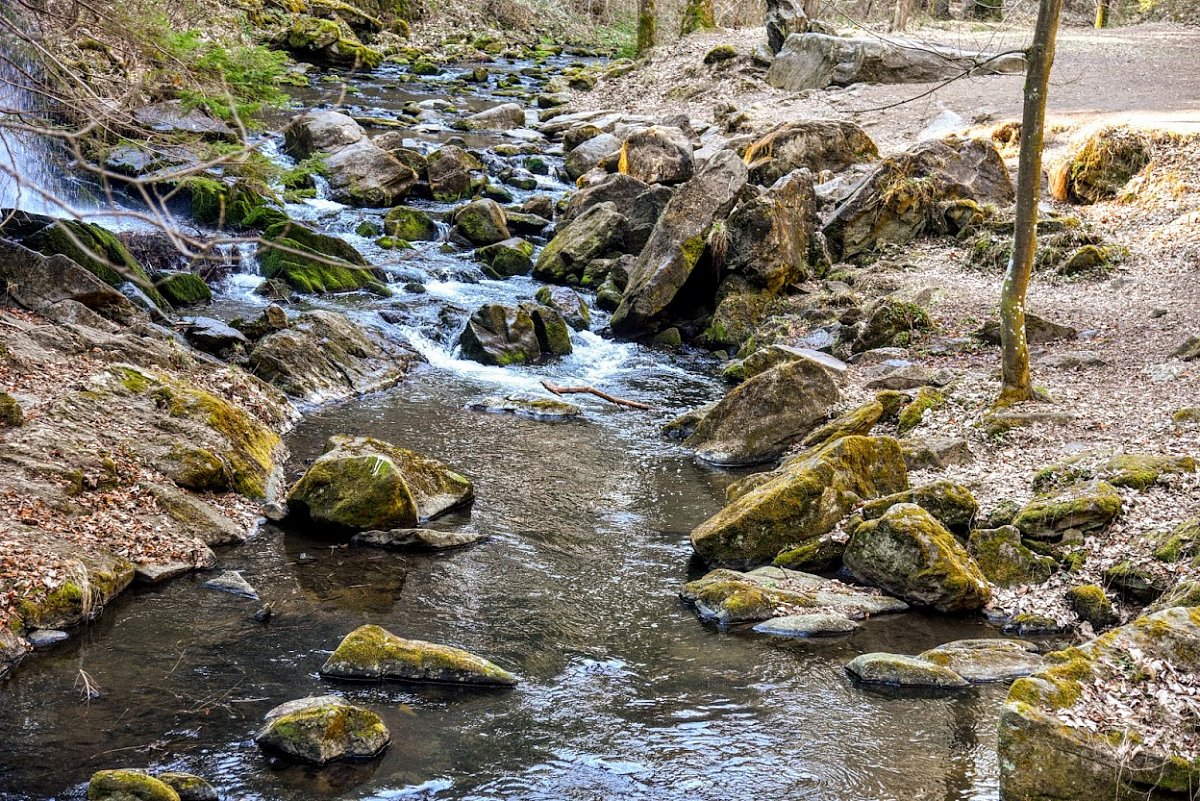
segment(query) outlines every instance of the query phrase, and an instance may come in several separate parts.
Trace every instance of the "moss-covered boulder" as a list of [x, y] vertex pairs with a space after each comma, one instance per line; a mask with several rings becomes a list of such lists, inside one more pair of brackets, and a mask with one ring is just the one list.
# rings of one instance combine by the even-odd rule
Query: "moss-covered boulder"
[[917, 658], [934, 664], [949, 668], [972, 684], [1010, 681], [1033, 673], [1042, 667], [1043, 661], [1034, 644], [1018, 640], [996, 639], [970, 639], [950, 642], [921, 653]]
[[746, 573], [725, 569], [715, 570], [685, 585], [680, 594], [682, 600], [695, 608], [702, 619], [726, 626], [740, 623], [761, 621], [809, 610], [835, 615], [852, 621], [879, 614], [906, 611], [909, 606], [903, 602], [868, 589], [858, 588], [803, 572], [772, 567], [765, 567]]
[[370, 710], [353, 705], [336, 696], [315, 696], [296, 700], [275, 707], [266, 714], [264, 726], [255, 737], [256, 742], [265, 750], [302, 762], [321, 765], [336, 761], [373, 759], [383, 753], [390, 742], [390, 733], [379, 716]]
[[826, 534], [780, 551], [772, 562], [773, 566], [794, 570], [814, 572], [824, 572], [840, 566], [847, 542], [847, 538], [831, 532]]
[[290, 512], [313, 523], [354, 531], [413, 527], [474, 499], [474, 489], [470, 480], [433, 459], [377, 439], [336, 435], [330, 438], [323, 453], [292, 488], [287, 497]]
[[569, 288], [556, 286], [543, 286], [535, 293], [535, 299], [538, 303], [556, 309], [574, 330], [580, 331], [589, 330], [591, 326], [591, 315], [589, 307], [583, 297], [577, 292]]
[[429, 215], [418, 209], [403, 206], [399, 206], [389, 211], [384, 220], [384, 232], [388, 236], [408, 242], [423, 241], [437, 241], [440, 235], [437, 225]]
[[532, 258], [535, 248], [529, 241], [518, 237], [513, 237], [480, 248], [475, 251], [474, 257], [486, 265], [485, 273], [494, 278], [505, 278], [529, 274], [533, 266]]
[[919, 335], [933, 329], [933, 322], [927, 310], [919, 304], [902, 298], [887, 296], [876, 301], [867, 311], [865, 320], [851, 344], [851, 349], [856, 353], [883, 347], [909, 347]]
[[489, 245], [509, 239], [511, 235], [508, 228], [504, 208], [494, 201], [489, 199], [474, 200], [455, 211], [453, 217], [454, 226], [453, 232], [472, 244], [481, 246]]
[[635, 130], [627, 136], [620, 149], [619, 172], [633, 177], [648, 185], [659, 184], [677, 184], [689, 180], [695, 173], [692, 143], [680, 128], [664, 126], [651, 126]]
[[1001, 796], [1012, 801], [1093, 801], [1100, 798], [1126, 801], [1188, 797], [1200, 783], [1200, 768], [1189, 754], [1178, 753], [1190, 718], [1164, 680], [1162, 665], [1170, 665], [1170, 674], [1193, 675], [1200, 670], [1200, 609], [1170, 608], [1108, 632], [1086, 644], [1046, 656], [1047, 668], [1014, 683], [1001, 712], [998, 741]]
[[287, 215], [272, 198], [271, 190], [264, 185], [244, 179], [222, 180], [201, 176], [187, 178], [182, 185], [190, 197], [192, 217], [198, 223], [224, 229], [241, 230], [250, 228], [260, 230], [287, 219]]
[[21, 426], [24, 421], [24, 412], [22, 407], [18, 401], [10, 394], [0, 390], [0, 428], [13, 428]]
[[560, 229], [539, 255], [533, 271], [534, 276], [540, 280], [561, 283], [582, 283], [585, 268], [594, 260], [623, 248], [627, 230], [627, 221], [613, 202], [602, 202], [590, 207]]
[[803, 447], [814, 447], [825, 444], [844, 436], [866, 436], [883, 415], [883, 405], [877, 401], [870, 401], [839, 416], [809, 433], [800, 441]]
[[1153, 554], [1156, 559], [1165, 562], [1195, 561], [1200, 554], [1200, 518], [1194, 518], [1180, 523], [1172, 529], [1161, 533], [1154, 540], [1154, 549]]
[[1058, 563], [1052, 558], [1037, 554], [1022, 543], [1020, 530], [1013, 526], [1007, 525], [996, 528], [972, 530], [967, 543], [968, 552], [990, 582], [999, 587], [1007, 587], [1030, 584], [1040, 584], [1048, 580], [1058, 570]]
[[1152, 143], [1145, 133], [1124, 127], [1111, 127], [1096, 132], [1051, 172], [1050, 193], [1058, 200], [1086, 204], [1095, 203], [1115, 197], [1132, 177], [1144, 169], [1151, 159]]
[[991, 590], [985, 577], [961, 544], [930, 514], [916, 504], [896, 504], [879, 518], [867, 521], [853, 530], [843, 558], [844, 563], [859, 580], [878, 587], [910, 603], [933, 608], [943, 612], [967, 612], [980, 610], [991, 598]]
[[927, 412], [941, 408], [946, 404], [946, 397], [942, 392], [935, 388], [923, 385], [917, 392], [916, 396], [900, 410], [897, 423], [897, 433], [903, 437], [907, 435], [923, 423]]
[[130, 770], [101, 770], [92, 775], [87, 788], [87, 801], [180, 801], [180, 797], [174, 789], [164, 782], [143, 772]]
[[571, 329], [557, 309], [539, 304], [522, 304], [522, 308], [528, 313], [533, 323], [541, 355], [550, 356], [562, 356], [572, 353], [573, 347], [570, 336]]
[[1095, 480], [1077, 483], [1058, 491], [1040, 495], [1030, 502], [1018, 513], [1013, 522], [1025, 537], [1040, 540], [1058, 540], [1067, 531], [1073, 529], [1085, 533], [1093, 533], [1104, 529], [1120, 515], [1123, 507], [1121, 496], [1108, 482]]
[[728, 565], [753, 565], [771, 561], [783, 550], [812, 540], [832, 530], [850, 511], [864, 500], [900, 491], [907, 486], [907, 474], [898, 443], [892, 438], [848, 436], [790, 459], [778, 470], [765, 476], [754, 486], [691, 532], [691, 541], [696, 552], [709, 563]]
[[363, 44], [349, 26], [338, 25], [338, 20], [298, 15], [278, 41], [280, 45], [300, 58], [336, 66], [360, 69], [374, 69], [382, 63], [384, 57], [382, 53]]
[[212, 292], [204, 280], [194, 273], [186, 272], [173, 272], [159, 278], [155, 284], [156, 288], [168, 302], [172, 306], [178, 308], [202, 304], [210, 302], [212, 298]]
[[817, 362], [801, 359], [785, 363], [761, 373], [730, 391], [696, 428], [684, 444], [694, 450], [699, 458], [711, 463], [725, 466], [757, 464], [777, 458], [827, 417], [831, 407], [840, 400], [840, 391], [831, 373]]
[[[702, 279], [692, 280], [708, 247], [708, 239], [714, 223], [724, 218], [736, 203], [748, 177], [746, 166], [733, 151], [723, 150], [711, 158], [697, 175], [677, 190], [659, 218], [631, 273], [621, 305], [613, 315], [611, 324], [615, 335], [630, 337], [654, 333], [675, 307], [678, 298], [689, 310], [705, 300]], [[687, 287], [693, 288], [697, 296], [688, 296]]]
[[347, 635], [320, 669], [322, 677], [340, 679], [504, 686], [515, 686], [519, 682], [515, 676], [485, 659], [458, 648], [401, 638], [376, 625], [364, 625]]
[[904, 503], [916, 504], [929, 513], [948, 529], [965, 535], [978, 515], [979, 505], [970, 490], [963, 485], [942, 480], [867, 502], [860, 511], [865, 521], [881, 517], [894, 505]]
[[272, 279], [280, 279], [301, 292], [315, 294], [343, 292], [363, 289], [381, 295], [391, 294], [383, 282], [384, 274], [369, 265], [365, 258], [348, 243], [339, 238], [321, 233], [292, 221], [273, 225], [265, 231], [256, 253], [263, 275]]
[[459, 344], [465, 357], [484, 364], [502, 366], [533, 363], [539, 359], [542, 352], [534, 321], [527, 309], [496, 304], [485, 304], [471, 316], [459, 338]]
[[961, 689], [969, 686], [969, 682], [949, 668], [918, 658], [894, 654], [875, 652], [858, 656], [845, 666], [846, 671], [863, 684], [880, 684], [898, 687], [944, 689]]
[[1092, 625], [1095, 630], [1099, 631], [1117, 624], [1120, 619], [1111, 601], [1103, 588], [1095, 584], [1088, 584], [1072, 587], [1067, 591], [1065, 596], [1068, 604], [1079, 619]]
[[180, 801], [220, 801], [217, 791], [208, 781], [199, 776], [178, 771], [167, 771], [156, 775], [157, 779], [175, 790], [179, 797]]
[[427, 160], [427, 173], [430, 190], [435, 200], [442, 202], [451, 202], [470, 197], [473, 193], [476, 177], [484, 172], [484, 165], [479, 159], [462, 148], [452, 145], [446, 145], [430, 154]]

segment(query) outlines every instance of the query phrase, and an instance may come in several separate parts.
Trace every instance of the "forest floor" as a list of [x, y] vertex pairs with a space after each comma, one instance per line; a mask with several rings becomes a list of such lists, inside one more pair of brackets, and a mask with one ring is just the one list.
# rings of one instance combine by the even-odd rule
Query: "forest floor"
[[[1030, 481], [1038, 469], [1082, 452], [1132, 452], [1200, 456], [1200, 427], [1172, 421], [1178, 409], [1200, 405], [1200, 361], [1184, 362], [1171, 357], [1189, 336], [1200, 333], [1200, 110], [1200, 74], [1193, 65], [1200, 48], [1200, 29], [1154, 24], [1114, 30], [1070, 29], [1062, 31], [1049, 97], [1048, 169], [1092, 130], [1123, 123], [1150, 131], [1156, 143], [1151, 162], [1116, 201], [1071, 207], [1045, 199], [1042, 211], [1077, 215], [1129, 250], [1131, 256], [1107, 276], [1083, 280], [1036, 274], [1028, 296], [1030, 311], [1080, 330], [1079, 340], [1033, 347], [1034, 379], [1072, 419], [1064, 423], [1018, 429], [996, 439], [981, 424], [999, 390], [999, 355], [993, 346], [913, 351], [912, 358], [932, 368], [949, 368], [960, 377], [949, 389], [950, 403], [931, 413], [914, 435], [966, 437], [976, 458], [971, 464], [913, 479], [915, 484], [945, 477], [971, 486], [985, 514], [1005, 500], [1023, 503], [1035, 495]], [[1020, 119], [1023, 77], [999, 76], [958, 80], [910, 103], [935, 85], [866, 85], [796, 94], [770, 88], [748, 54], [766, 37], [760, 28], [699, 35], [654, 52], [650, 66], [577, 96], [576, 106], [658, 114], [684, 112], [707, 121], [723, 103], [749, 115], [746, 131], [757, 134], [784, 120], [820, 117], [850, 119], [865, 127], [885, 155], [912, 147], [929, 124], [950, 120], [950, 131], [986, 136], [1000, 122]], [[1047, 585], [999, 592], [992, 606], [1001, 615], [1032, 611], [1073, 622], [1062, 593], [1069, 585], [1103, 581], [1104, 569], [1129, 559], [1165, 580], [1191, 578], [1192, 567], [1157, 564], [1149, 555], [1154, 536], [1200, 514], [1200, 481], [1194, 473], [1142, 492], [1122, 490], [1126, 512], [1112, 529], [1086, 543], [1092, 556], [1080, 572], [1061, 573]], [[915, 294], [925, 290], [943, 342], [965, 337], [996, 314], [1002, 275], [968, 265], [970, 242], [925, 239], [889, 255], [874, 267], [873, 283]], [[1021, 47], [1029, 31], [993, 32], [961, 27], [919, 30], [916, 36], [941, 43], [992, 51]], [[869, 399], [867, 367], [848, 370], [848, 406]], [[702, 65], [705, 52], [729, 42], [743, 55], [726, 67]], [[1015, 174], [1016, 146], [1001, 151]], [[1089, 367], [1061, 367], [1079, 359]]]

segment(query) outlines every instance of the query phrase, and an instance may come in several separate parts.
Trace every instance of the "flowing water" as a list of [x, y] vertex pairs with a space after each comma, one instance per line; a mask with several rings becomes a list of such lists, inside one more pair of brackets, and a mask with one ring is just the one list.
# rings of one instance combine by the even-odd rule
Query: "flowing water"
[[[221, 568], [240, 570], [277, 612], [269, 625], [253, 621], [256, 602], [201, 588], [203, 575], [129, 593], [113, 604], [96, 624], [27, 662], [0, 692], [0, 799], [79, 798], [92, 771], [114, 767], [185, 769], [209, 778], [227, 799], [688, 799], [968, 799], [996, 797], [995, 724], [1004, 688], [986, 687], [950, 695], [900, 695], [855, 686], [844, 673], [844, 662], [867, 650], [913, 653], [955, 638], [996, 634], [982, 625], [913, 613], [874, 619], [846, 639], [791, 641], [705, 627], [676, 597], [681, 584], [703, 571], [692, 561], [687, 532], [722, 506], [724, 487], [738, 476], [701, 467], [657, 430], [672, 414], [720, 396], [713, 364], [700, 357], [680, 358], [585, 333], [574, 334], [575, 353], [556, 363], [504, 370], [458, 360], [452, 344], [466, 314], [483, 302], [529, 297], [537, 286], [532, 280], [485, 281], [467, 256], [440, 253], [435, 243], [396, 257], [351, 234], [359, 221], [381, 215], [316, 201], [290, 211], [349, 239], [390, 270], [399, 294], [388, 302], [347, 299], [320, 302], [377, 323], [381, 305], [402, 317], [395, 328], [429, 359], [402, 387], [315, 411], [290, 435], [292, 478], [333, 433], [370, 434], [440, 458], [475, 479], [478, 499], [471, 509], [437, 521], [435, 526], [481, 532], [491, 539], [467, 549], [426, 556], [345, 547], [266, 525], [245, 545], [221, 550]], [[403, 636], [457, 645], [484, 655], [522, 676], [518, 689], [493, 691], [398, 685], [330, 684], [316, 672], [341, 637], [363, 623], [375, 623]], [[381, 713], [394, 738], [381, 760], [316, 770], [267, 760], [251, 740], [265, 711], [285, 700], [332, 691]], [[590, 384], [652, 403], [657, 413], [624, 411], [585, 398], [583, 421], [551, 423], [463, 409], [480, 397], [537, 389], [539, 379]], [[375, 117], [394, 113], [402, 97], [384, 74], [360, 85], [353, 101]], [[257, 309], [256, 275], [232, 276], [216, 309], [227, 316]], [[427, 287], [426, 294], [405, 294], [402, 285], [415, 279]], [[83, 701], [84, 678], [102, 695]], [[547, 178], [541, 191], [566, 190]], [[437, 97], [436, 82], [419, 91]]]

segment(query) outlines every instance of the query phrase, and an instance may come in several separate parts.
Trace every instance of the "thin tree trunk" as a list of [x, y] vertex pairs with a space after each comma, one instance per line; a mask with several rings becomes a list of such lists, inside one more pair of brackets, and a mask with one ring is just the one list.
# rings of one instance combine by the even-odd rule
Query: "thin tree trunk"
[[947, 20], [951, 19], [950, 0], [933, 0], [931, 10], [933, 18], [939, 20]]
[[716, 27], [713, 0], [686, 0], [681, 26], [681, 36], [685, 36], [698, 30], [711, 29]]
[[892, 28], [895, 31], [904, 31], [907, 27], [909, 21], [915, 4], [915, 0], [896, 0], [895, 10]]
[[1025, 85], [1018, 172], [1014, 241], [1012, 253], [1001, 291], [1002, 386], [998, 403], [1004, 406], [1033, 398], [1025, 323], [1025, 301], [1035, 256], [1037, 213], [1041, 180], [1044, 133], [1049, 78], [1054, 58], [1057, 32], [1063, 0], [1040, 0], [1033, 42], [1028, 52], [1028, 71]]
[[1100, 29], [1107, 27], [1110, 8], [1110, 0], [1097, 0], [1097, 11], [1095, 19], [1095, 28]]
[[652, 48], [655, 44], [656, 23], [655, 14], [655, 0], [639, 0], [639, 5], [637, 35], [636, 50], [639, 55], [643, 54]]
[[803, 7], [805, 14], [810, 20], [817, 18], [822, 7], [822, 0], [804, 0]]

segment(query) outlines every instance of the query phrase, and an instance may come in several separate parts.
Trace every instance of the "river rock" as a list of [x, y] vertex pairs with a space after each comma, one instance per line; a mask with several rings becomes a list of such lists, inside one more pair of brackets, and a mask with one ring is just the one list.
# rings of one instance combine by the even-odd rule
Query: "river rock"
[[285, 145], [285, 152], [299, 160], [306, 159], [317, 154], [332, 153], [359, 142], [365, 138], [365, 131], [354, 119], [347, 115], [332, 111], [310, 111], [293, 118], [284, 131]]
[[803, 8], [803, 3], [798, 0], [767, 0], [766, 25], [768, 46], [772, 54], [779, 53], [788, 37], [794, 34], [806, 33], [809, 28], [809, 20]]
[[619, 168], [620, 173], [629, 175], [647, 184], [676, 184], [685, 182], [693, 177], [695, 170], [692, 144], [686, 134], [678, 128], [665, 126], [653, 126], [632, 131], [621, 146]]
[[685, 585], [680, 594], [681, 599], [695, 607], [701, 618], [724, 626], [745, 622], [764, 621], [809, 610], [850, 620], [860, 620], [874, 615], [905, 611], [910, 607], [902, 601], [888, 597], [874, 590], [851, 586], [815, 575], [776, 567], [763, 567], [746, 573], [725, 569], [715, 570]]
[[372, 267], [355, 248], [340, 238], [321, 233], [293, 221], [274, 224], [264, 232], [256, 250], [256, 256], [264, 276], [274, 279], [280, 279], [299, 291], [312, 294], [322, 294], [366, 289], [380, 295], [389, 295], [382, 272]]
[[991, 590], [985, 577], [961, 544], [930, 514], [915, 504], [902, 503], [892, 506], [880, 518], [862, 523], [853, 530], [843, 558], [846, 566], [858, 580], [878, 587], [912, 604], [931, 607], [942, 612], [967, 612], [980, 610], [991, 598]]
[[155, 281], [155, 287], [172, 306], [176, 308], [206, 304], [212, 300], [212, 291], [200, 276], [190, 272], [180, 271], [158, 276]]
[[465, 357], [484, 364], [503, 366], [536, 362], [542, 353], [534, 321], [527, 309], [496, 304], [485, 304], [471, 316], [459, 339], [459, 344]]
[[179, 794], [168, 784], [141, 771], [125, 770], [102, 770], [93, 774], [87, 788], [87, 801], [181, 801]]
[[811, 361], [801, 359], [785, 363], [759, 374], [730, 391], [704, 419], [685, 443], [704, 461], [724, 466], [751, 465], [775, 459], [828, 416], [829, 409], [841, 399], [837, 384], [827, 370]]
[[638, 197], [650, 188], [646, 183], [630, 175], [614, 173], [584, 188], [570, 197], [560, 219], [561, 226], [568, 224], [594, 206], [608, 202], [614, 203], [617, 209], [629, 209]]
[[965, 51], [923, 42], [913, 42], [894, 37], [850, 38], [809, 32], [789, 35], [768, 71], [766, 80], [771, 86], [791, 92], [819, 89], [832, 85], [845, 86], [859, 82], [892, 84], [936, 82], [968, 74], [983, 75], [1023, 73], [1026, 59], [1019, 55], [1000, 55]]
[[26, 309], [46, 313], [57, 304], [77, 303], [106, 317], [118, 320], [128, 320], [136, 313], [133, 306], [120, 292], [68, 257], [61, 255], [46, 256], [12, 241], [0, 238], [0, 280], [6, 285], [8, 298]]
[[541, 355], [556, 356], [568, 355], [574, 350], [570, 336], [570, 329], [562, 315], [556, 309], [538, 304], [522, 304], [522, 308], [528, 313], [533, 323]]
[[529, 241], [518, 237], [511, 237], [502, 241], [479, 248], [475, 252], [474, 257], [486, 264], [492, 277], [503, 278], [529, 274], [533, 268], [532, 258], [535, 248]]
[[[1200, 670], [1200, 610], [1178, 607], [1148, 615], [1076, 648], [1047, 655], [1045, 669], [1014, 682], [1000, 716], [998, 745], [1001, 795], [1013, 801], [1039, 801], [1050, 798], [1072, 801], [1160, 799], [1185, 796], [1200, 783], [1200, 766], [1146, 735], [1162, 733], [1163, 721], [1177, 720], [1176, 700], [1152, 665], [1159, 659], [1181, 675], [1193, 675]], [[1091, 729], [1087, 710], [1064, 715], [1079, 702], [1087, 709], [1101, 709], [1108, 722]], [[1121, 742], [1137, 743], [1139, 747], [1126, 751], [1114, 747]], [[1140, 707], [1134, 716], [1125, 710]], [[1096, 691], [1096, 683], [1109, 690]]]
[[744, 277], [753, 286], [777, 294], [790, 284], [805, 280], [810, 276], [809, 259], [810, 242], [818, 221], [811, 176], [797, 170], [781, 178], [766, 191], [737, 207], [726, 223], [728, 242], [725, 260], [726, 272]]
[[460, 147], [453, 145], [445, 145], [427, 157], [427, 172], [430, 189], [434, 199], [443, 202], [451, 202], [472, 196], [475, 175], [483, 173], [484, 165], [480, 160]]
[[229, 593], [257, 601], [260, 597], [254, 587], [243, 577], [239, 571], [226, 571], [207, 581], [202, 585], [206, 588]]
[[494, 201], [489, 199], [481, 199], [467, 204], [454, 212], [454, 232], [473, 244], [482, 246], [497, 243], [508, 239], [512, 236], [508, 230], [504, 208]]
[[635, 255], [639, 254], [648, 242], [669, 201], [674, 195], [674, 187], [658, 185], [649, 188], [635, 197], [631, 205], [617, 204], [626, 216], [628, 224], [628, 232], [625, 242], [625, 251]]
[[949, 668], [972, 684], [1013, 681], [1018, 678], [1030, 675], [1042, 667], [1043, 661], [1034, 644], [1018, 640], [994, 639], [970, 639], [950, 642], [921, 653], [918, 658], [931, 663]]
[[591, 325], [591, 314], [586, 302], [580, 294], [566, 287], [550, 286], [543, 286], [535, 294], [535, 300], [544, 306], [552, 308], [559, 312], [570, 326], [577, 331], [589, 330]]
[[384, 221], [384, 233], [388, 236], [408, 242], [421, 241], [437, 241], [440, 237], [438, 226], [424, 211], [404, 206], [399, 206], [389, 211]]
[[378, 207], [392, 206], [409, 195], [418, 181], [418, 175], [407, 165], [369, 140], [365, 139], [339, 150], [325, 159], [325, 166], [330, 189], [330, 195], [333, 200], [355, 206]]
[[428, 551], [456, 548], [477, 543], [488, 538], [488, 535], [472, 532], [454, 532], [417, 528], [397, 528], [385, 531], [375, 530], [356, 533], [351, 539], [351, 544], [379, 548], [401, 550]]
[[849, 121], [816, 119], [789, 121], [778, 125], [747, 147], [745, 160], [749, 167], [751, 181], [768, 187], [798, 169], [806, 169], [815, 175], [823, 171], [840, 172], [856, 164], [877, 159], [879, 155], [876, 145], [860, 126]]
[[846, 665], [846, 670], [863, 684], [879, 684], [900, 687], [911, 687], [941, 689], [961, 689], [969, 686], [969, 682], [949, 668], [915, 657], [876, 652], [860, 655]]
[[24, 659], [29, 649], [28, 644], [14, 633], [8, 626], [0, 627], [0, 680], [6, 676]]
[[472, 131], [477, 130], [505, 131], [525, 127], [525, 108], [518, 103], [506, 103], [468, 116], [457, 122], [454, 127]]
[[28, 634], [27, 639], [30, 645], [36, 649], [42, 649], [68, 640], [70, 636], [67, 632], [54, 629], [38, 629]]
[[1104, 481], [1095, 480], [1076, 483], [1059, 491], [1042, 494], [1030, 501], [1014, 518], [1013, 523], [1025, 537], [1037, 540], [1056, 540], [1069, 530], [1074, 529], [1086, 534], [1103, 530], [1121, 514], [1123, 507], [1121, 496], [1113, 486]]
[[176, 771], [168, 771], [157, 774], [156, 778], [176, 791], [180, 801], [220, 801], [219, 795], [214, 787], [207, 781], [201, 777], [192, 774]]
[[696, 176], [678, 189], [667, 205], [632, 271], [623, 299], [611, 321], [613, 333], [628, 337], [650, 334], [655, 331], [688, 281], [706, 249], [706, 237], [713, 222], [724, 217], [733, 206], [747, 179], [746, 166], [734, 151], [725, 150], [712, 157]]
[[965, 535], [969, 531], [979, 512], [979, 506], [974, 496], [967, 487], [950, 481], [940, 480], [868, 502], [860, 509], [864, 520], [872, 520], [883, 516], [894, 505], [904, 503], [915, 504], [928, 512], [949, 530]]
[[501, 398], [488, 398], [468, 404], [468, 409], [502, 413], [509, 413], [541, 420], [564, 420], [578, 418], [584, 413], [579, 406], [561, 400], [528, 394], [517, 393]]
[[564, 168], [571, 180], [575, 181], [607, 160], [620, 152], [622, 144], [618, 138], [610, 133], [604, 133], [582, 142], [566, 154]]
[[863, 500], [900, 491], [907, 486], [907, 474], [898, 442], [888, 437], [848, 436], [790, 458], [780, 469], [759, 478], [757, 484], [691, 532], [691, 542], [697, 553], [709, 563], [728, 565], [750, 565], [768, 562], [786, 548], [813, 540], [830, 531]]
[[1007, 167], [994, 146], [987, 140], [950, 138], [945, 140], [924, 142], [903, 154], [886, 160], [869, 175], [851, 197], [837, 209], [822, 229], [833, 259], [847, 260], [887, 244], [903, 244], [926, 232], [956, 234], [977, 217], [980, 205], [991, 204], [1003, 209], [1013, 202], [1014, 191]]
[[234, 350], [249, 346], [249, 341], [242, 332], [217, 319], [206, 317], [184, 317], [179, 321], [184, 327], [184, 334], [189, 344], [201, 351], [220, 356], [228, 354]]
[[841, 437], [855, 435], [866, 436], [883, 415], [884, 405], [877, 401], [870, 401], [843, 414], [807, 434], [801, 441], [801, 446], [807, 448], [819, 446], [835, 440]]
[[485, 659], [458, 648], [415, 640], [403, 639], [375, 625], [364, 625], [348, 634], [320, 669], [321, 675], [326, 678], [513, 687], [518, 684], [517, 677]]
[[802, 614], [773, 618], [756, 625], [753, 630], [759, 633], [784, 637], [811, 637], [834, 636], [849, 633], [858, 628], [858, 624], [850, 619], [834, 615], [818, 614]]
[[383, 753], [390, 742], [390, 733], [379, 716], [370, 710], [353, 705], [336, 696], [317, 696], [295, 700], [273, 708], [265, 716], [266, 725], [254, 738], [263, 749], [303, 762], [320, 765], [339, 760], [373, 759]]
[[292, 488], [287, 496], [289, 513], [316, 524], [357, 531], [398, 528], [409, 528], [474, 500], [474, 489], [471, 481], [436, 460], [378, 439], [335, 435], [328, 440], [325, 451]]
[[612, 202], [603, 202], [589, 208], [558, 231], [555, 236], [539, 255], [533, 270], [534, 277], [540, 280], [563, 283], [581, 280], [585, 269], [590, 262], [612, 251], [618, 251], [623, 247], [627, 229], [626, 219]]

